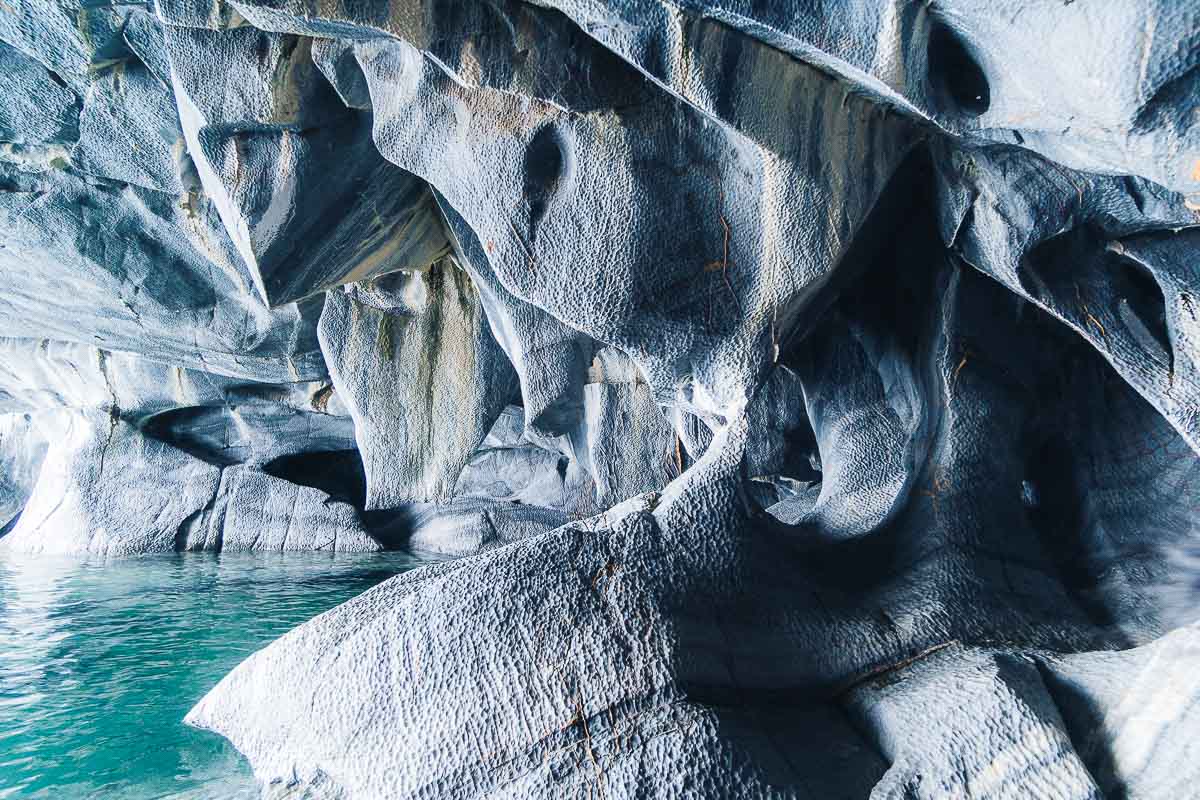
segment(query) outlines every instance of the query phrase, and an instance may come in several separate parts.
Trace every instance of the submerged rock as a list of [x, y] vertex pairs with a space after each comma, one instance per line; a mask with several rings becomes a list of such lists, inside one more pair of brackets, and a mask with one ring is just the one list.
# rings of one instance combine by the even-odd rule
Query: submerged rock
[[232, 740], [274, 797], [1180, 798], [1195, 781], [1200, 541], [1200, 118], [1195, 114], [1200, 8], [1178, 0], [1106, 3], [529, 0], [160, 0], [151, 7], [33, 0], [0, 11], [0, 360], [0, 548], [36, 553], [423, 549], [457, 557], [398, 577], [292, 631], [233, 670], [187, 718]]

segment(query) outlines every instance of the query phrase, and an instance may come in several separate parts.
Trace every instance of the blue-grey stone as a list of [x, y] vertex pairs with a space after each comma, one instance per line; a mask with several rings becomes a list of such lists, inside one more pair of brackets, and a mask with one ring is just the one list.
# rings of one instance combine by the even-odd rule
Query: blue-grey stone
[[243, 663], [196, 705], [187, 721], [225, 736], [248, 758], [269, 797], [719, 798], [1184, 797], [1196, 779], [1196, 621], [1200, 606], [1200, 198], [1200, 9], [1194, 0], [854, 2], [803, 0], [159, 0], [147, 6], [55, 0], [0, 0], [0, 346], [0, 548], [31, 553], [424, 549], [453, 558], [398, 577], [287, 634]]

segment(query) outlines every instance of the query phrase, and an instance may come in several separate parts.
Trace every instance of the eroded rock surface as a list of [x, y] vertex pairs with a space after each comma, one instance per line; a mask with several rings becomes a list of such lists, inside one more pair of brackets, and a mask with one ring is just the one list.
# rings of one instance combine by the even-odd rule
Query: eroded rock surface
[[1197, 779], [1200, 576], [1200, 6], [1192, 0], [818, 3], [807, 0], [161, 0], [149, 6], [51, 0], [0, 1], [0, 370], [0, 548], [31, 553], [424, 549], [458, 557], [396, 578], [296, 629], [240, 665], [187, 718], [226, 737], [248, 758], [270, 797], [720, 798], [1186, 797]]

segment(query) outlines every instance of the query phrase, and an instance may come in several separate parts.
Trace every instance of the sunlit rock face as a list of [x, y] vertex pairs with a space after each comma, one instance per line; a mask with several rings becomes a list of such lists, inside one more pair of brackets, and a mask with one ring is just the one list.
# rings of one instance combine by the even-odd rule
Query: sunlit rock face
[[1200, 112], [1200, 5], [1189, 1], [750, 2], [746, 0], [164, 0], [150, 6], [11, 0], [0, 12], [0, 548], [37, 553], [419, 548], [457, 558], [398, 577], [293, 631], [231, 672], [187, 718], [232, 740], [273, 797], [492, 798], [1185, 798], [1200, 778]]

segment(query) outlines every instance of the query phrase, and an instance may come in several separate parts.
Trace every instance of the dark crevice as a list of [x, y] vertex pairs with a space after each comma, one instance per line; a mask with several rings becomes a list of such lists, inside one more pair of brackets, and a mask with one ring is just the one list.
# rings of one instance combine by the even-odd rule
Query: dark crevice
[[983, 70], [959, 36], [947, 26], [936, 21], [932, 26], [928, 46], [928, 77], [931, 99], [937, 112], [958, 116], [978, 117], [989, 109], [991, 100], [989, 83]]
[[[920, 383], [920, 365], [928, 359], [929, 319], [912, 311], [926, 306], [937, 293], [934, 283], [946, 259], [933, 210], [936, 206], [931, 155], [925, 146], [913, 151], [892, 177], [878, 204], [873, 208], [838, 267], [839, 281], [827, 287], [826, 310], [818, 316], [812, 308], [807, 314], [809, 329], [804, 339], [789, 341], [781, 357], [803, 380], [810, 424], [788, 441], [791, 458], [788, 475], [812, 485], [824, 480], [822, 460], [838, 447], [831, 439], [822, 444], [832, 451], [821, 454], [818, 442], [828, 429], [857, 410], [847, 405], [846, 381], [857, 378], [878, 380], [878, 389], [889, 410], [909, 428], [907, 444], [918, 461], [936, 416], [934, 405], [940, 407], [940, 390]], [[918, 384], [911, 393], [895, 391], [893, 375], [909, 370]], [[900, 490], [887, 516], [902, 509], [911, 485]], [[915, 464], [909, 470], [915, 480]]]
[[1106, 579], [1121, 561], [1140, 561], [1139, 544], [1114, 531], [1105, 532], [1102, 520], [1098, 526], [1093, 499], [1099, 478], [1116, 449], [1102, 439], [1129, 434], [1128, 430], [1118, 434], [1111, 427], [1122, 414], [1120, 397], [1132, 391], [1096, 351], [1068, 332], [1047, 315], [1037, 311], [1029, 320], [1038, 327], [1037, 338], [1043, 344], [1034, 396], [1044, 399], [1022, 433], [1025, 455], [1022, 497], [1025, 514], [1062, 585], [1090, 622], [1132, 647], [1133, 643], [1122, 632], [1126, 613], [1104, 587]]
[[1022, 287], [1030, 296], [1098, 340], [1108, 350], [1122, 338], [1148, 355], [1152, 360], [1169, 363], [1172, 358], [1172, 348], [1167, 320], [1165, 297], [1155, 277], [1146, 266], [1122, 254], [1119, 247], [1106, 246], [1103, 232], [1089, 225], [1084, 225], [1049, 239], [1035, 247], [1023, 262], [1018, 277]]
[[207, 463], [221, 467], [234, 465], [242, 461], [234, 451], [214, 445], [214, 432], [224, 431], [228, 410], [222, 406], [189, 406], [162, 412], [145, 419], [140, 426], [141, 432], [148, 437], [175, 447]]
[[1118, 297], [1118, 312], [1129, 327], [1133, 335], [1145, 349], [1152, 351], [1157, 347], [1168, 353], [1172, 351], [1166, 316], [1166, 302], [1159, 284], [1147, 268], [1138, 262], [1115, 255], [1109, 262], [1112, 270], [1114, 287]]
[[9, 521], [2, 526], [0, 526], [0, 538], [6, 535], [14, 529], [18, 523], [23, 513], [23, 510], [17, 512]]
[[[846, 294], [849, 298], [857, 287], [861, 294], [875, 293], [876, 299], [861, 297], [845, 301], [860, 308], [865, 304], [873, 305], [884, 324], [903, 324], [912, 328], [911, 306], [877, 301], [878, 296], [894, 290], [898, 278], [894, 264], [899, 240], [911, 240], [909, 232], [917, 227], [934, 232], [930, 245], [940, 241], [931, 212], [936, 207], [933, 185], [933, 162], [929, 148], [923, 145], [913, 150], [894, 172], [837, 266], [831, 272], [832, 278], [816, 292], [801, 297], [802, 307], [780, 311], [781, 326], [786, 333], [781, 340], [780, 361], [793, 369], [805, 339], [828, 319], [828, 310]], [[873, 282], [864, 280], [864, 274], [872, 270], [881, 273], [876, 279], [884, 279], [888, 287], [872, 289]], [[940, 249], [926, 253], [930, 257], [940, 257]], [[909, 254], [909, 260], [917, 260], [918, 254]]]
[[366, 503], [366, 475], [359, 452], [354, 450], [304, 452], [277, 457], [262, 466], [263, 472], [295, 484], [315, 488], [328, 494], [331, 498], [349, 503], [361, 509]]
[[1079, 689], [1062, 679], [1041, 659], [1033, 660], [1048, 696], [1054, 704], [1063, 720], [1065, 730], [1076, 753], [1107, 800], [1125, 800], [1129, 794], [1120, 780], [1114, 756], [1104, 732], [1105, 710]]
[[525, 161], [524, 195], [529, 205], [529, 240], [531, 245], [536, 242], [538, 227], [554, 197], [560, 192], [572, 169], [567, 142], [555, 126], [546, 124], [534, 134], [526, 150]]
[[1088, 559], [1080, 556], [1091, 549], [1087, 540], [1084, 513], [1086, 500], [1085, 491], [1077, 483], [1075, 458], [1071, 442], [1059, 432], [1031, 451], [1026, 466], [1027, 481], [1037, 501], [1026, 507], [1028, 518], [1048, 553], [1062, 583], [1090, 620], [1100, 628], [1111, 629], [1116, 623], [1111, 613], [1095, 595], [1095, 590], [1102, 577]]

